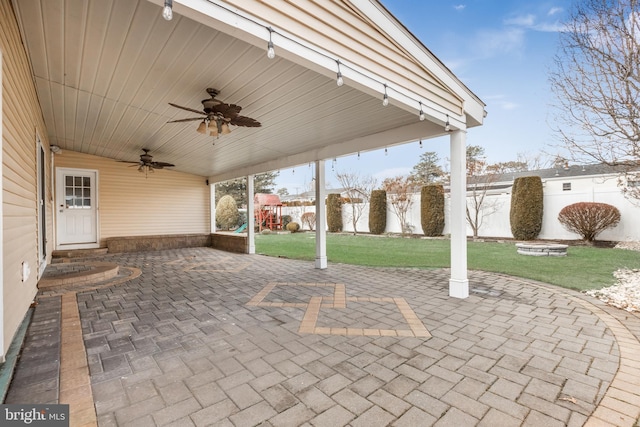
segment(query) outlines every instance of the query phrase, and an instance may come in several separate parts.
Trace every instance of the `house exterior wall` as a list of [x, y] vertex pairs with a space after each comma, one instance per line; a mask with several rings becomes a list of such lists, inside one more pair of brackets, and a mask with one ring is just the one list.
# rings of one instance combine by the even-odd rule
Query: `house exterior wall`
[[[581, 202], [593, 202], [606, 203], [617, 207], [621, 214], [621, 222], [614, 228], [603, 231], [597, 238], [598, 240], [619, 241], [640, 241], [640, 227], [638, 223], [640, 216], [640, 203], [635, 204], [623, 196], [617, 184], [616, 175], [549, 178], [543, 181], [544, 195], [543, 203], [544, 207], [543, 222], [539, 239], [574, 240], [581, 238], [577, 234], [567, 231], [558, 221], [558, 215], [561, 209], [570, 204]], [[507, 188], [502, 191], [488, 194], [484, 203], [486, 211], [496, 211], [484, 217], [479, 232], [479, 237], [512, 238], [510, 223], [511, 189]], [[414, 234], [422, 234], [420, 215], [420, 194], [412, 195], [413, 203], [407, 215], [407, 221]], [[291, 215], [293, 220], [300, 223], [302, 213], [316, 211], [312, 205], [303, 207], [283, 207], [283, 215]], [[387, 225], [386, 232], [401, 233], [399, 222], [389, 203], [387, 203]], [[348, 232], [353, 231], [350, 206], [343, 204], [343, 231]], [[368, 206], [365, 207], [357, 225], [358, 232], [368, 232]], [[449, 234], [449, 197], [445, 194], [445, 223], [444, 234]], [[563, 184], [571, 183], [571, 190], [563, 190]], [[467, 236], [473, 236], [471, 228], [467, 226]]]
[[[51, 185], [50, 166], [51, 156], [47, 139], [47, 134], [35, 89], [28, 60], [10, 0], [0, 0], [0, 49], [3, 55], [2, 68], [2, 199], [3, 254], [2, 285], [3, 299], [1, 324], [3, 335], [0, 357], [4, 354], [35, 295], [40, 268], [38, 256], [37, 153], [36, 137], [40, 137], [45, 152], [46, 188], [46, 215], [47, 253], [51, 254], [52, 246]], [[23, 263], [27, 266], [31, 273], [22, 277]]]
[[54, 167], [90, 169], [98, 171], [98, 228], [101, 247], [106, 247], [106, 239], [114, 237], [189, 234], [210, 233], [209, 197], [210, 193], [204, 177], [174, 171], [167, 169], [157, 170], [147, 175], [138, 172], [137, 165], [120, 162], [107, 158], [66, 150], [59, 154], [55, 154]]

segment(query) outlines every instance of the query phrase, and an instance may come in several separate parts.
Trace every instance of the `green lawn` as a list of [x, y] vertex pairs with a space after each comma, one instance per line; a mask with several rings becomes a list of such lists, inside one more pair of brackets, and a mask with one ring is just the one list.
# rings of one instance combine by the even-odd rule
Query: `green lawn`
[[[567, 257], [538, 257], [518, 255], [513, 242], [506, 243], [484, 242], [468, 242], [468, 261], [469, 269], [497, 272], [536, 280], [568, 288], [579, 290], [599, 288], [614, 284], [615, 280], [612, 274], [618, 268], [640, 268], [640, 253], [635, 251], [579, 246], [570, 246]], [[435, 268], [449, 267], [450, 245], [448, 240], [440, 239], [415, 239], [361, 235], [357, 236], [338, 234], [327, 234], [327, 255], [329, 262], [385, 267]], [[315, 256], [315, 233], [296, 233], [292, 234], [256, 235], [256, 252], [267, 255], [298, 259], [313, 260]]]

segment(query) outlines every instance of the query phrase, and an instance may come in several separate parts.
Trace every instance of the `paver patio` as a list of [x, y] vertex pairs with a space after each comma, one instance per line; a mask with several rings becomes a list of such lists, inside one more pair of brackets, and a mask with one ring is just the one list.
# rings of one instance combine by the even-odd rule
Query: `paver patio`
[[[524, 426], [633, 425], [640, 415], [640, 318], [574, 292], [511, 277], [481, 272], [470, 272], [471, 296], [463, 300], [448, 297], [448, 270], [389, 269], [330, 264], [328, 270], [316, 270], [312, 263], [253, 255], [232, 254], [207, 248], [100, 256], [91, 260], [116, 263], [131, 274], [99, 285], [43, 291], [27, 336], [24, 352], [5, 403], [71, 403], [72, 425], [129, 426], [206, 426], [210, 425], [317, 426], [469, 426], [473, 425]], [[53, 368], [37, 372], [59, 351], [61, 355], [57, 379]]]

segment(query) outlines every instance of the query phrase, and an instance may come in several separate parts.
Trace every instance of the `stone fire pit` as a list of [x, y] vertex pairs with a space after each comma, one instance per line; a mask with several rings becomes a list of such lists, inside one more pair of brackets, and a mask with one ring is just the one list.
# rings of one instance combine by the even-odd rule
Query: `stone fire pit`
[[567, 251], [568, 245], [563, 244], [551, 243], [517, 243], [516, 246], [518, 254], [533, 256], [567, 256]]

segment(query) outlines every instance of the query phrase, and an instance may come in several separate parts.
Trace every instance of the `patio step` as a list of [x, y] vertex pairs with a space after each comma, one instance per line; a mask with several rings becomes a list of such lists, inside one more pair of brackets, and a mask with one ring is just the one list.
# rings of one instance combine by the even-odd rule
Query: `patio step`
[[87, 249], [65, 250], [56, 250], [52, 252], [52, 263], [60, 262], [64, 262], [60, 259], [77, 258], [81, 258], [104, 255], [108, 253], [108, 248], [96, 248], [94, 249]]

